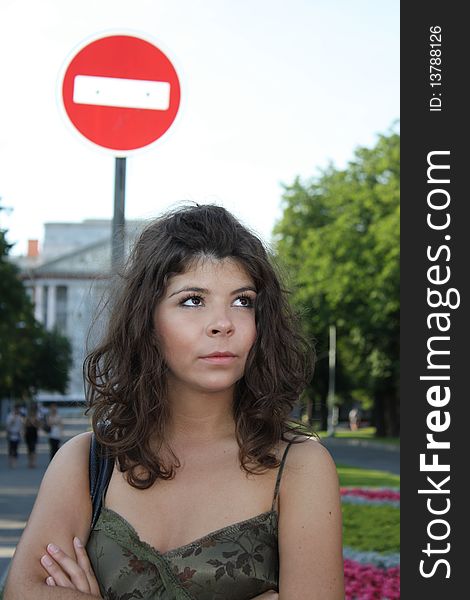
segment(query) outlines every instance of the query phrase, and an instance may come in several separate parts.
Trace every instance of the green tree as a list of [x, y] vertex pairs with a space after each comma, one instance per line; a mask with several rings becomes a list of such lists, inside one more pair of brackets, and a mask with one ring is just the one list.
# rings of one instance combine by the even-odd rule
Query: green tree
[[47, 331], [34, 317], [33, 306], [19, 277], [19, 269], [7, 259], [11, 246], [6, 240], [4, 230], [0, 230], [0, 398], [7, 397], [27, 401], [40, 389], [64, 393], [67, 385], [68, 373], [71, 363], [71, 350], [69, 341], [55, 331]]
[[399, 134], [394, 125], [386, 135], [380, 135], [374, 148], [359, 147], [345, 169], [337, 169], [331, 164], [305, 184], [298, 177], [291, 186], [286, 186], [282, 201], [283, 215], [274, 230], [276, 252], [290, 274], [295, 304], [305, 315], [305, 327], [308, 333], [316, 338], [318, 356], [317, 371], [311, 391], [325, 403], [327, 384], [327, 361], [321, 359], [327, 352], [329, 324], [336, 324], [338, 365], [337, 393], [344, 400], [361, 400], [373, 406], [378, 435], [397, 435], [399, 430], [399, 405], [398, 390], [399, 368]]

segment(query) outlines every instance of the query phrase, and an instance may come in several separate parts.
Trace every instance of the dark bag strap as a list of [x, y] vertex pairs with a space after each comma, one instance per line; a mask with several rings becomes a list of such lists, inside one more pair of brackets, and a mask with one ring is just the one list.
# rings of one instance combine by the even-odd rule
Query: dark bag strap
[[106, 455], [102, 447], [97, 440], [93, 432], [90, 445], [89, 466], [89, 474], [90, 494], [92, 505], [92, 520], [91, 528], [92, 530], [95, 526], [102, 508], [102, 501], [110, 481], [114, 466], [114, 460]]

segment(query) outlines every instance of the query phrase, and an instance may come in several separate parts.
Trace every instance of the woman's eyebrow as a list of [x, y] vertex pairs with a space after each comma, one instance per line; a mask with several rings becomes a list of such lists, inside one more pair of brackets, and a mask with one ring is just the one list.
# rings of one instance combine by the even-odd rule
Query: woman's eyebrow
[[251, 286], [246, 286], [239, 288], [231, 292], [231, 294], [235, 294], [242, 293], [246, 291], [251, 291], [257, 293], [257, 291], [255, 287]]
[[174, 292], [168, 296], [169, 298], [182, 292], [189, 292], [208, 293], [208, 290], [204, 288], [190, 286], [186, 286]]
[[[206, 294], [210, 294], [210, 291], [208, 289], [204, 288], [190, 286], [186, 286], [174, 292], [168, 296], [169, 298], [182, 292], [194, 292]], [[251, 291], [256, 293], [256, 288], [252, 286], [245, 286], [232, 291], [231, 294], [232, 295], [240, 293], [247, 291]]]

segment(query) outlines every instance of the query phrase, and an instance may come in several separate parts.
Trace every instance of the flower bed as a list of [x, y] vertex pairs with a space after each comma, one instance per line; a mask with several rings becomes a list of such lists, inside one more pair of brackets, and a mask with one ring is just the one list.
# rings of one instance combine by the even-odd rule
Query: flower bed
[[397, 488], [356, 487], [341, 487], [344, 531], [344, 565], [346, 600], [396, 600], [400, 599], [399, 510], [400, 495]]
[[367, 503], [377, 502], [378, 503], [399, 505], [400, 499], [400, 494], [398, 490], [393, 488], [376, 488], [357, 487], [353, 488], [341, 488], [341, 494], [343, 501], [351, 501], [354, 499], [362, 499]]
[[388, 569], [383, 569], [349, 560], [345, 559], [344, 566], [346, 595], [345, 596], [347, 600], [398, 600], [400, 597], [400, 571], [399, 567], [395, 567]]

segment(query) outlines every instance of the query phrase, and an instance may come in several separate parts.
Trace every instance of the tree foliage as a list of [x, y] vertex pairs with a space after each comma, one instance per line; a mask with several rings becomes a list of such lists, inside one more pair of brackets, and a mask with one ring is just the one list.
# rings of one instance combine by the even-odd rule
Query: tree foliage
[[[374, 148], [359, 147], [345, 169], [338, 169], [330, 164], [309, 181], [303, 182], [298, 178], [285, 189], [282, 201], [283, 215], [274, 230], [276, 250], [291, 276], [295, 303], [305, 314], [305, 327], [317, 340], [317, 350], [321, 359], [328, 347], [328, 328], [331, 323], [337, 325], [338, 395], [344, 399], [369, 400], [376, 410], [377, 425], [380, 433], [397, 433], [398, 417], [399, 341], [399, 134], [394, 126], [386, 135], [380, 135]], [[325, 395], [327, 362], [320, 359], [313, 387], [317, 394]]]
[[0, 230], [0, 398], [7, 397], [25, 401], [32, 397], [39, 389], [65, 393], [71, 361], [71, 350], [69, 341], [55, 331], [48, 331], [34, 318], [33, 305], [19, 277], [19, 269], [6, 258], [12, 246], [6, 242], [5, 231]]

